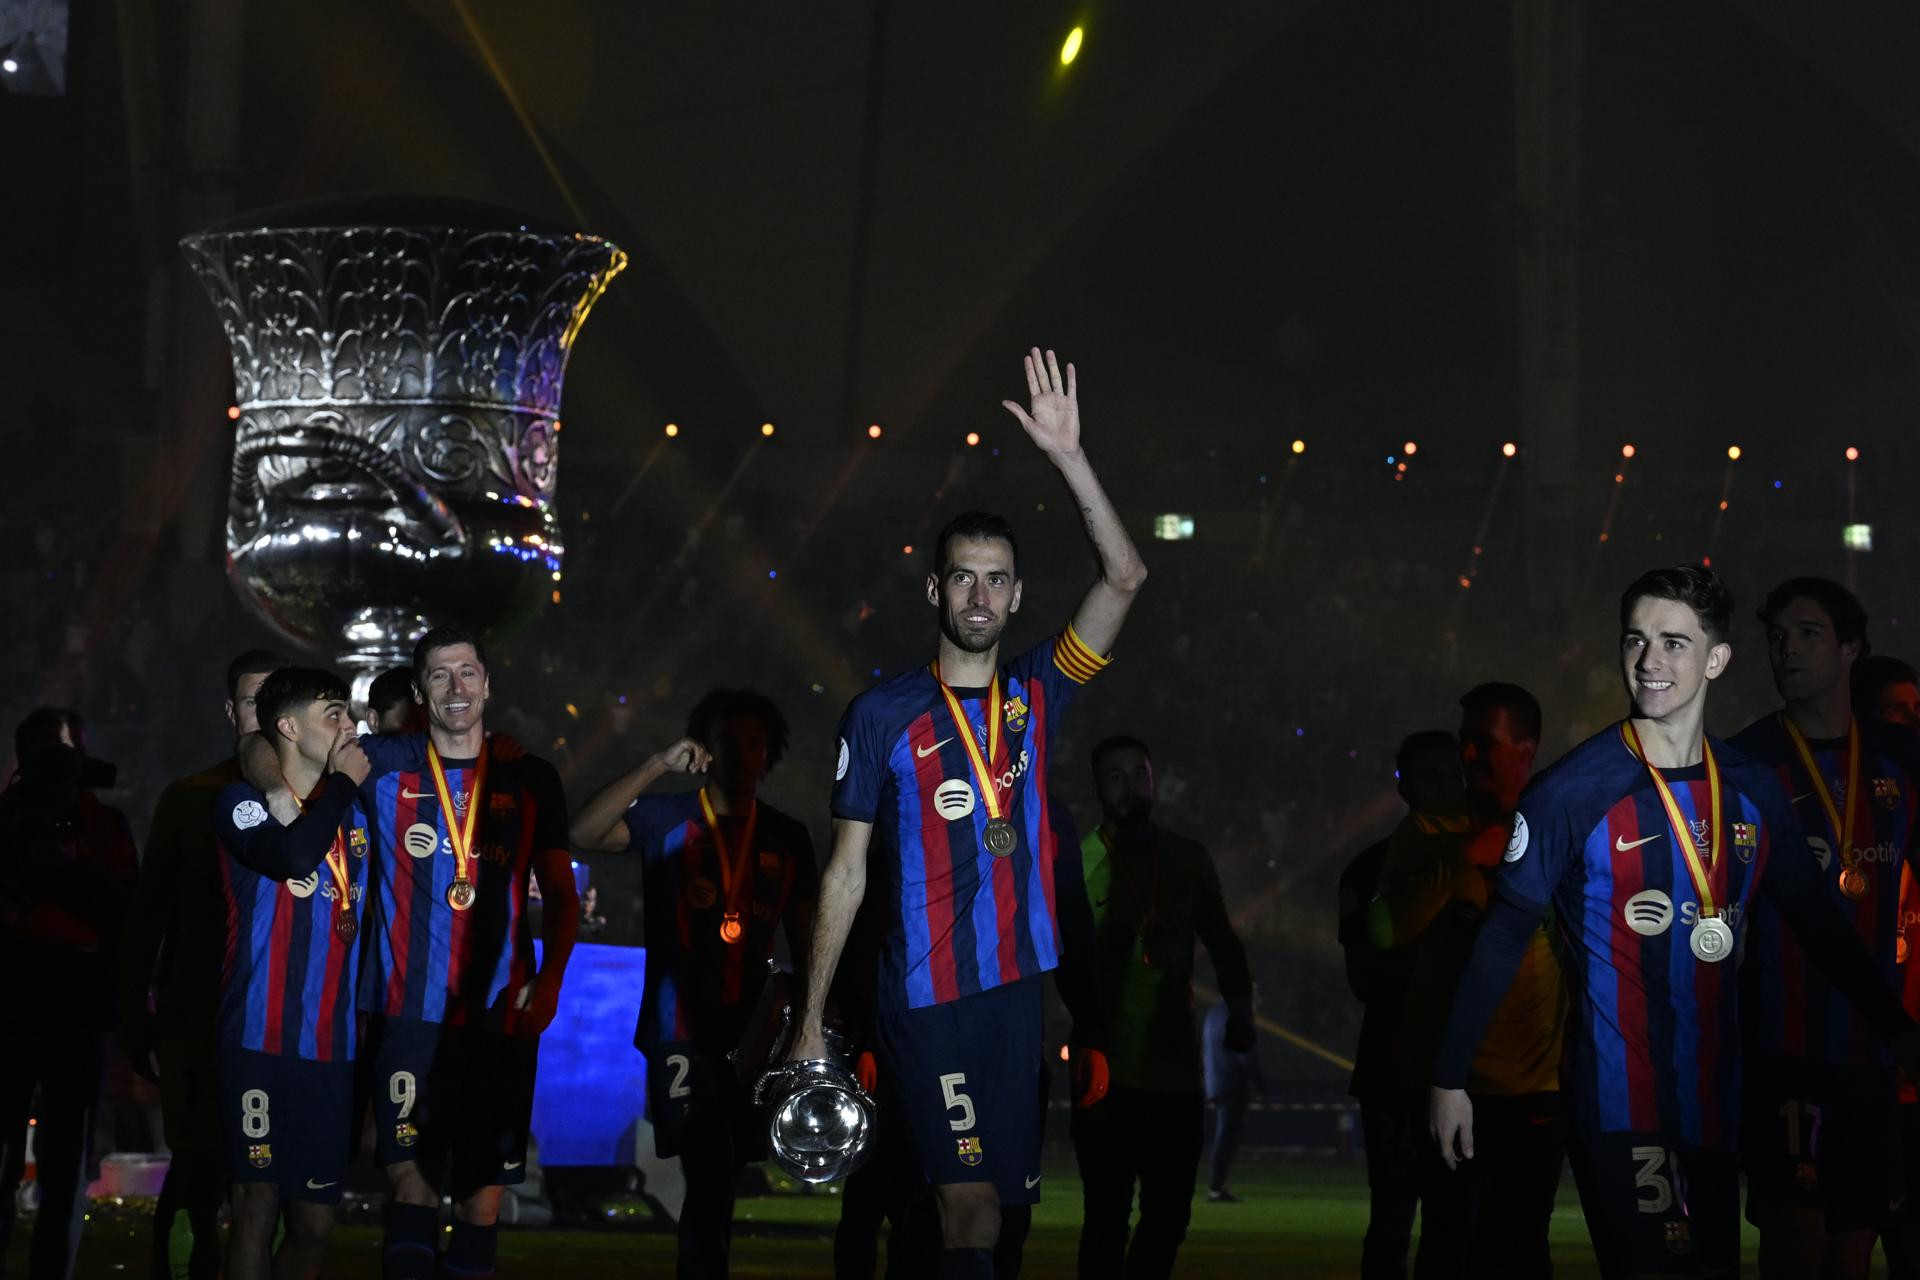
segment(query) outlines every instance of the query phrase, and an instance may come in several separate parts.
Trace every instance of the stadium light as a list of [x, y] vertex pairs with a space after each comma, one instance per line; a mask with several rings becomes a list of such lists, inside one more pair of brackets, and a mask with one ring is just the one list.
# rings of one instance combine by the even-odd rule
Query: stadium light
[[1084, 40], [1084, 31], [1082, 27], [1076, 26], [1068, 34], [1060, 51], [1060, 61], [1063, 66], [1071, 65], [1077, 57], [1082, 47]]

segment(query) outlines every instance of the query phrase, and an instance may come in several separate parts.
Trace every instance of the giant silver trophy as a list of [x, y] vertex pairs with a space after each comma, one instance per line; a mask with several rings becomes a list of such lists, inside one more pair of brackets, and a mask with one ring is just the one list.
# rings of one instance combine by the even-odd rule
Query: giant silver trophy
[[247, 604], [289, 641], [329, 653], [357, 672], [356, 695], [377, 669], [406, 661], [413, 641], [432, 624], [457, 620], [494, 635], [535, 613], [561, 581], [564, 546], [553, 508], [566, 360], [591, 306], [627, 261], [621, 249], [598, 237], [533, 227], [516, 214], [462, 201], [354, 199], [286, 206], [226, 223], [181, 242], [191, 265], [212, 298], [232, 348], [237, 412], [226, 531], [230, 580]]

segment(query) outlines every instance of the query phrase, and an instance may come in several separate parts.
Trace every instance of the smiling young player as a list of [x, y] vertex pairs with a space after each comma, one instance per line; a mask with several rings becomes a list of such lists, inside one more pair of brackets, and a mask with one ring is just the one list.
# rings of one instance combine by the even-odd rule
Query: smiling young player
[[1773, 773], [1703, 733], [1708, 689], [1730, 663], [1731, 594], [1709, 570], [1688, 566], [1647, 573], [1628, 587], [1621, 600], [1620, 669], [1631, 706], [1627, 718], [1587, 740], [1534, 780], [1521, 797], [1492, 901], [1458, 991], [1433, 1072], [1430, 1112], [1434, 1139], [1450, 1166], [1474, 1155], [1472, 1106], [1463, 1086], [1483, 1032], [1548, 906], [1555, 912], [1573, 999], [1561, 1086], [1571, 1106], [1569, 1155], [1603, 1275], [1732, 1274], [1739, 1261], [1738, 1171], [1740, 1011], [1734, 956], [1755, 895], [1763, 892], [1873, 1026], [1912, 1061], [1920, 1039], [1847, 925], [1827, 903], [1801, 830]]

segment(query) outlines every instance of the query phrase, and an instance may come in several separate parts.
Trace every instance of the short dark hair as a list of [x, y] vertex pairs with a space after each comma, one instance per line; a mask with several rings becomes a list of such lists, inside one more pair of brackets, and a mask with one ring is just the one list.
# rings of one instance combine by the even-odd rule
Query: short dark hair
[[1802, 576], [1789, 579], [1774, 587], [1765, 598], [1756, 615], [1763, 626], [1771, 626], [1775, 617], [1797, 598], [1811, 600], [1822, 608], [1832, 622], [1838, 643], [1858, 642], [1861, 646], [1860, 657], [1865, 658], [1871, 651], [1867, 636], [1868, 614], [1858, 598], [1844, 586], [1830, 579], [1816, 576]]
[[226, 669], [226, 687], [229, 700], [237, 701], [237, 689], [239, 680], [245, 676], [256, 674], [269, 674], [287, 665], [288, 661], [284, 655], [276, 651], [257, 648], [242, 652], [231, 660]]
[[1474, 687], [1461, 696], [1459, 703], [1465, 716], [1474, 718], [1495, 710], [1505, 710], [1524, 740], [1539, 743], [1542, 731], [1542, 712], [1538, 700], [1531, 692], [1516, 684], [1505, 682], [1486, 682]]
[[1920, 675], [1910, 663], [1888, 655], [1874, 654], [1862, 658], [1853, 665], [1851, 676], [1852, 701], [1856, 713], [1871, 713], [1873, 702], [1887, 686], [1900, 683], [1920, 684]]
[[1014, 562], [1014, 572], [1017, 579], [1019, 553], [1017, 540], [1010, 522], [1000, 515], [977, 511], [965, 511], [954, 517], [939, 531], [932, 549], [934, 575], [936, 579], [944, 579], [951, 564], [950, 543], [956, 537], [971, 539], [999, 539], [1008, 542]]
[[283, 715], [294, 714], [315, 702], [349, 700], [347, 683], [333, 672], [318, 668], [282, 667], [267, 676], [256, 696], [256, 709], [263, 731], [278, 735], [277, 720]]
[[754, 690], [716, 687], [708, 691], [696, 704], [689, 714], [685, 731], [688, 736], [704, 744], [710, 741], [710, 735], [729, 720], [743, 716], [758, 720], [766, 732], [768, 743], [768, 769], [777, 765], [785, 753], [790, 740], [787, 720], [772, 699]]
[[427, 657], [435, 650], [465, 644], [473, 648], [480, 665], [484, 668], [489, 668], [486, 651], [478, 635], [460, 626], [448, 624], [431, 628], [417, 639], [412, 655], [411, 668], [415, 681], [424, 688]]
[[1110, 752], [1126, 749], [1138, 750], [1150, 761], [1153, 755], [1146, 742], [1135, 736], [1127, 734], [1116, 734], [1103, 739], [1094, 746], [1089, 757], [1090, 766], [1097, 774], [1102, 758]]
[[408, 667], [396, 667], [383, 672], [370, 683], [367, 700], [369, 712], [376, 717], [399, 705], [412, 701], [415, 688], [413, 670]]
[[86, 739], [84, 720], [79, 711], [69, 708], [44, 705], [31, 709], [17, 726], [14, 735], [16, 756], [22, 758], [35, 750], [50, 747], [58, 743], [61, 729], [67, 729], [75, 747], [81, 754], [85, 755]]
[[1648, 597], [1684, 603], [1693, 611], [1710, 641], [1719, 643], [1725, 640], [1730, 630], [1734, 608], [1734, 598], [1722, 579], [1709, 568], [1687, 565], [1648, 571], [1633, 581], [1621, 596], [1620, 615], [1621, 632], [1626, 632], [1633, 607], [1640, 599]]
[[1446, 730], [1433, 729], [1411, 733], [1403, 739], [1394, 757], [1396, 773], [1404, 773], [1415, 757], [1431, 751], [1443, 750], [1455, 753], [1459, 751], [1459, 742], [1455, 734]]

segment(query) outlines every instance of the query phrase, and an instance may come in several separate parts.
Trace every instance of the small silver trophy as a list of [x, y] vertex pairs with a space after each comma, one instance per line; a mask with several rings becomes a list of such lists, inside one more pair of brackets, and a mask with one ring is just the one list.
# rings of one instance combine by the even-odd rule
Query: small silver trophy
[[325, 652], [356, 671], [356, 696], [379, 668], [405, 662], [415, 639], [435, 622], [457, 620], [496, 634], [536, 613], [560, 584], [565, 545], [554, 512], [562, 384], [568, 356], [592, 305], [626, 264], [626, 254], [605, 239], [533, 226], [518, 214], [464, 201], [358, 198], [291, 205], [246, 216], [182, 240], [189, 262], [215, 304], [233, 352], [235, 433], [226, 531], [230, 579], [243, 600], [288, 641]]

